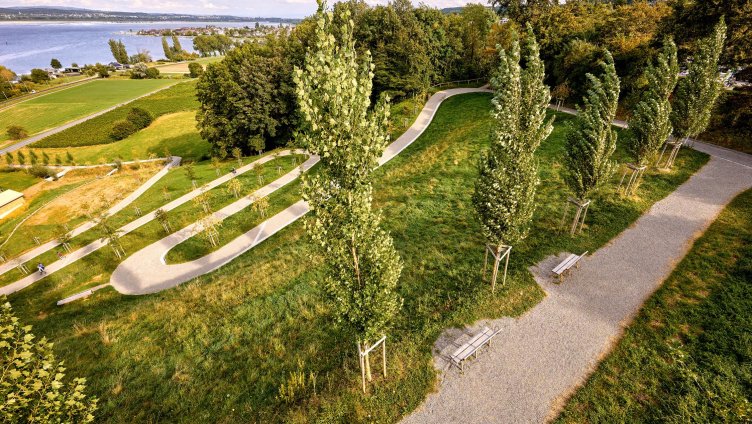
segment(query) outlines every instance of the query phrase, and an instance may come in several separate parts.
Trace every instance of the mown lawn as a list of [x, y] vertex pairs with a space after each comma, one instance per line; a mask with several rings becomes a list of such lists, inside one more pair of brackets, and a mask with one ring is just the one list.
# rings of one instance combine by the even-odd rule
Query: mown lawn
[[196, 59], [196, 60], [178, 63], [157, 64], [156, 66], [162, 74], [187, 74], [189, 71], [188, 67], [189, 63], [194, 62], [202, 64], [205, 69], [207, 64], [218, 62], [225, 58], [222, 56], [211, 56]]
[[[143, 160], [156, 157], [163, 157], [168, 153], [172, 155], [180, 156], [185, 160], [198, 160], [209, 155], [210, 144], [202, 139], [196, 127], [195, 110], [172, 113], [160, 116], [148, 127], [133, 134], [125, 139], [109, 144], [99, 144], [80, 147], [60, 148], [35, 148], [31, 149], [39, 155], [46, 152], [50, 158], [60, 157], [64, 162], [68, 152], [72, 155], [76, 163], [82, 165], [104, 163], [110, 163], [117, 159], [126, 161], [139, 159]], [[30, 149], [21, 149], [28, 158]]]
[[[389, 377], [377, 377], [367, 396], [361, 393], [353, 335], [336, 325], [317, 284], [321, 276], [321, 263], [306, 238], [299, 221], [217, 271], [170, 290], [150, 296], [122, 296], [107, 288], [86, 300], [60, 307], [53, 304], [69, 286], [81, 284], [73, 279], [52, 276], [10, 297], [18, 314], [41, 336], [51, 337], [70, 374], [87, 376], [91, 391], [100, 398], [99, 420], [103, 422], [319, 422], [323, 423], [392, 422], [417, 407], [437, 381], [431, 361], [431, 347], [443, 328], [471, 323], [480, 318], [518, 315], [539, 302], [543, 295], [526, 268], [545, 257], [563, 251], [596, 250], [630, 224], [655, 201], [667, 195], [707, 161], [707, 156], [689, 150], [681, 153], [674, 173], [647, 175], [639, 199], [620, 199], [609, 190], [594, 200], [585, 234], [572, 239], [558, 228], [559, 210], [566, 196], [560, 176], [564, 123], [571, 117], [560, 116], [555, 132], [540, 150], [541, 176], [540, 203], [529, 240], [514, 248], [507, 285], [493, 295], [480, 278], [484, 242], [470, 202], [479, 152], [488, 144], [490, 95], [476, 94], [448, 98], [422, 137], [376, 173], [375, 203], [384, 215], [383, 225], [390, 230], [405, 265], [398, 288], [405, 302], [389, 336]], [[317, 381], [297, 388], [294, 396], [280, 397], [280, 386], [288, 386], [299, 372]], [[93, 257], [87, 262], [92, 268], [99, 265]], [[621, 148], [617, 155], [622, 162], [626, 156]]]
[[661, 288], [649, 299], [614, 350], [599, 366], [596, 371], [574, 395], [559, 418], [559, 422], [586, 423], [615, 422], [752, 422], [752, 332], [752, 190], [739, 195], [721, 214], [680, 263]]
[[[166, 114], [184, 111], [192, 111], [198, 109], [198, 103], [195, 96], [195, 82], [183, 82], [132, 102], [58, 133], [49, 136], [33, 144], [33, 148], [62, 148], [117, 143], [110, 135], [113, 122], [126, 118], [132, 108], [137, 107], [147, 110], [156, 118]], [[74, 155], [74, 159], [79, 163], [83, 161]], [[191, 126], [195, 127], [195, 123]]]
[[63, 124], [129, 100], [175, 82], [166, 79], [144, 80], [112, 80], [98, 80], [35, 98], [11, 107], [0, 114], [0, 142], [9, 139], [5, 130], [9, 125], [22, 125], [31, 135]]
[[15, 170], [11, 168], [2, 168], [0, 171], [0, 191], [9, 189], [21, 192], [27, 188], [43, 180], [28, 173], [22, 170]]

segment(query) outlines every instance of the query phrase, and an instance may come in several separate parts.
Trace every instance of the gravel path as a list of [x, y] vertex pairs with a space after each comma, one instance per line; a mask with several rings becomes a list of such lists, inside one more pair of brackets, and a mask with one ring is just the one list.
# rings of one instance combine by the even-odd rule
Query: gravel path
[[[582, 383], [611, 348], [646, 299], [658, 288], [688, 251], [696, 238], [700, 236], [729, 202], [740, 192], [752, 186], [752, 156], [696, 141], [694, 148], [712, 155], [708, 164], [670, 195], [653, 205], [651, 209], [606, 246], [581, 261], [581, 265], [560, 285], [550, 282], [551, 269], [563, 259], [565, 254], [548, 258], [531, 270], [547, 294], [543, 301], [518, 319], [505, 318], [480, 322], [469, 329], [449, 329], [437, 341], [434, 351], [435, 366], [442, 372], [438, 392], [430, 395], [414, 413], [404, 419], [403, 423], [538, 423], [555, 417], [566, 397]], [[492, 346], [466, 367], [464, 374], [448, 367], [446, 356], [484, 325], [497, 326], [502, 329]]]

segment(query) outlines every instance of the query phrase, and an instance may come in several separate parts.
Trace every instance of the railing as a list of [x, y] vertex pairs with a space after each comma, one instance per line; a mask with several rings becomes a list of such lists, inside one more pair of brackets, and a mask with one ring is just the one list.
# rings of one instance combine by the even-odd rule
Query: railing
[[438, 88], [445, 86], [452, 85], [456, 85], [467, 84], [473, 82], [480, 82], [486, 80], [486, 78], [473, 78], [475, 79], [458, 80], [454, 81], [450, 81], [444, 82], [430, 86], [433, 88], [435, 87]]

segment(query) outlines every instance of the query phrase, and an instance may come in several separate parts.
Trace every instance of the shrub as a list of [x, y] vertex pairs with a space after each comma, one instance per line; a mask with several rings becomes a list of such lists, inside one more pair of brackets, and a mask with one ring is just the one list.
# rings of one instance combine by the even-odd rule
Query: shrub
[[32, 175], [39, 178], [50, 178], [56, 179], [57, 175], [55, 171], [48, 167], [40, 165], [34, 165], [30, 167], [28, 172]]
[[121, 140], [129, 136], [137, 131], [138, 129], [130, 120], [125, 119], [123, 120], [119, 120], [113, 123], [110, 133], [110, 137], [116, 140]]
[[152, 67], [153, 68], [148, 68], [146, 71], [146, 78], [149, 79], [155, 79], [159, 78], [160, 72], [158, 68]]
[[11, 140], [19, 140], [28, 137], [28, 132], [24, 127], [17, 125], [12, 125], [7, 127], [7, 134]]
[[190, 62], [188, 66], [190, 78], [197, 78], [203, 74], [204, 70], [201, 64], [200, 64], [196, 62]]
[[136, 107], [131, 109], [126, 118], [129, 121], [138, 129], [142, 129], [149, 126], [153, 120], [153, 118], [150, 112], [142, 108]]
[[34, 83], [42, 83], [50, 80], [49, 74], [45, 70], [41, 69], [32, 69], [31, 73], [30, 78]]

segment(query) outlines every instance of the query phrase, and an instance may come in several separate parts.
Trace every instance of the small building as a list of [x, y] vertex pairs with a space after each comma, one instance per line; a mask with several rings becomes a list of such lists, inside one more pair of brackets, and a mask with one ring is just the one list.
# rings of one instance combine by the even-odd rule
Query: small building
[[63, 72], [65, 74], [71, 76], [80, 75], [82, 72], [80, 67], [66, 67]]
[[12, 190], [5, 190], [0, 193], [0, 220], [24, 204], [24, 198], [22, 193]]
[[119, 63], [120, 62], [111, 62], [107, 65], [110, 67], [116, 70], [122, 70], [124, 69], [124, 65]]

